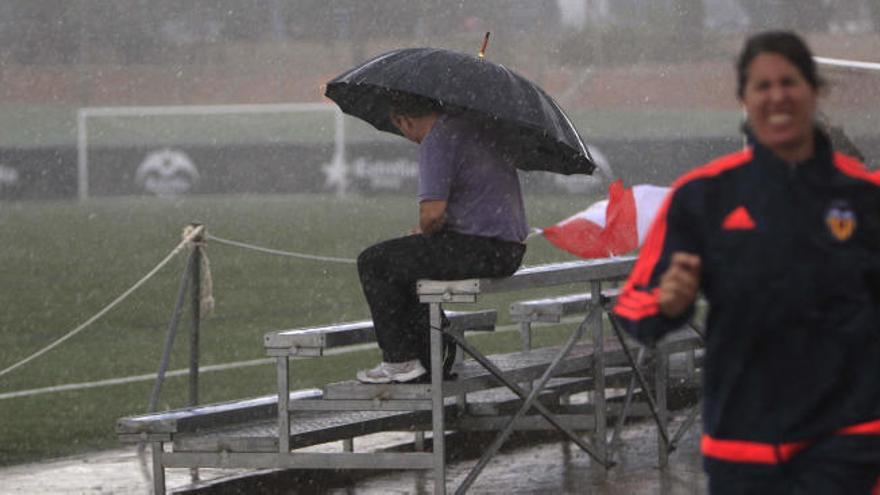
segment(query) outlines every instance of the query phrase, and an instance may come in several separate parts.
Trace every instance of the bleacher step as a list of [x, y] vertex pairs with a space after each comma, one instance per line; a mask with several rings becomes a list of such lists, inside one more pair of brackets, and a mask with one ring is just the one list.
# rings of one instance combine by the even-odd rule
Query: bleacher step
[[[345, 399], [375, 400], [416, 399], [430, 399], [431, 388], [430, 384], [362, 384], [354, 380], [328, 384], [324, 389], [324, 400]], [[517, 352], [490, 356], [490, 360], [512, 381], [519, 382], [537, 379], [558, 354], [562, 347], [548, 347], [526, 352]], [[443, 388], [444, 396], [451, 396], [496, 387], [501, 385], [495, 377], [474, 360], [465, 360], [453, 369], [458, 375], [456, 380], [444, 382]], [[593, 360], [593, 348], [590, 343], [576, 345], [558, 367], [556, 374], [561, 375], [590, 370]], [[606, 362], [611, 365], [618, 361], [622, 362], [624, 356], [618, 344], [611, 341], [606, 341]]]

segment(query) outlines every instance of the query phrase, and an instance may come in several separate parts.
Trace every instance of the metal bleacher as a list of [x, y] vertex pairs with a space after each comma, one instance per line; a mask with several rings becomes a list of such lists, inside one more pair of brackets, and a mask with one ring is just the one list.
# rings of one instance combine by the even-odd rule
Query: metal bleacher
[[[328, 384], [321, 390], [290, 392], [291, 358], [320, 357], [329, 348], [374, 340], [370, 321], [270, 332], [264, 336], [265, 351], [276, 360], [278, 394], [274, 396], [120, 419], [116, 425], [120, 441], [149, 443], [153, 446], [154, 493], [165, 493], [164, 469], [178, 467], [352, 469], [417, 469], [433, 471], [434, 493], [447, 492], [445, 440], [447, 431], [491, 430], [501, 432], [456, 491], [465, 492], [513, 430], [556, 429], [593, 457], [595, 469], [605, 469], [613, 464], [609, 449], [607, 421], [616, 417], [618, 429], [631, 410], [637, 377], [651, 415], [657, 420], [662, 466], [671, 442], [665, 430], [668, 355], [691, 352], [702, 345], [698, 336], [679, 331], [656, 348], [647, 363], [637, 363], [623, 337], [605, 336], [604, 314], [618, 290], [611, 285], [627, 276], [635, 258], [627, 257], [528, 267], [507, 278], [454, 281], [420, 281], [417, 290], [422, 303], [429, 304], [431, 315], [431, 383], [370, 385], [349, 381]], [[474, 303], [482, 294], [571, 285], [590, 288], [588, 293], [511, 304], [511, 318], [522, 326], [524, 346], [520, 352], [486, 356], [468, 342], [465, 331], [494, 329], [497, 314], [492, 310], [445, 312], [452, 326], [440, 330], [441, 305]], [[416, 431], [414, 452], [355, 452], [352, 438], [381, 431]], [[552, 321], [573, 314], [585, 315], [562, 346], [531, 349], [531, 322]], [[442, 380], [442, 333], [451, 336], [459, 346], [455, 380]], [[300, 448], [342, 440], [340, 452], [301, 452]], [[643, 364], [654, 379], [654, 392], [644, 393], [648, 388], [637, 364]], [[606, 391], [626, 389], [626, 400], [606, 400]], [[569, 396], [588, 391], [587, 400], [571, 405]], [[425, 430], [432, 434], [431, 452], [423, 451]], [[644, 403], [636, 412], [647, 415]]]

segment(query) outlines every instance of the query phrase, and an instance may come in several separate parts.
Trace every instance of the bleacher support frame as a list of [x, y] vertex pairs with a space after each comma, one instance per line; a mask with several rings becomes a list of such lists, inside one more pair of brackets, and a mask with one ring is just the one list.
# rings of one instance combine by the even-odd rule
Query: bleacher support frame
[[[608, 283], [626, 278], [634, 262], [633, 256], [528, 267], [507, 278], [451, 281], [419, 281], [417, 291], [421, 301], [429, 305], [431, 325], [431, 383], [370, 385], [348, 382], [327, 385], [321, 394], [304, 399], [290, 395], [290, 357], [320, 357], [330, 347], [373, 340], [370, 321], [267, 333], [264, 342], [267, 354], [276, 358], [277, 395], [274, 421], [264, 410], [260, 419], [274, 434], [231, 436], [201, 430], [182, 432], [164, 427], [157, 414], [140, 423], [121, 420], [117, 429], [121, 439], [147, 441], [153, 444], [154, 492], [164, 493], [164, 467], [316, 468], [321, 469], [412, 469], [431, 470], [434, 478], [434, 494], [446, 493], [446, 466], [445, 431], [458, 428], [497, 429], [502, 431], [456, 492], [464, 493], [513, 430], [522, 427], [560, 430], [594, 459], [592, 466], [600, 476], [612, 462], [607, 438], [609, 411], [617, 416], [620, 426], [628, 412], [637, 376], [658, 425], [659, 465], [664, 467], [672, 440], [664, 428], [667, 418], [665, 395], [668, 354], [693, 350], [702, 343], [695, 337], [677, 337], [658, 347], [654, 355], [655, 400], [621, 334], [617, 343], [606, 341], [603, 316], [617, 290]], [[562, 348], [527, 349], [509, 356], [485, 357], [462, 337], [464, 330], [494, 327], [495, 311], [447, 313], [453, 323], [452, 337], [475, 360], [459, 363], [460, 378], [454, 381], [442, 381], [442, 353], [441, 306], [449, 303], [475, 303], [480, 295], [569, 285], [589, 287], [589, 294], [565, 311], [587, 313]], [[378, 431], [408, 430], [418, 432], [428, 429], [433, 433], [431, 453], [419, 450], [422, 438], [416, 437], [416, 452], [354, 452], [353, 437]], [[478, 410], [501, 410], [499, 399], [489, 399], [497, 406], [481, 407], [473, 398], [494, 390], [507, 393], [505, 413], [493, 417], [469, 415]], [[610, 378], [616, 387], [628, 380], [627, 397], [622, 409], [616, 404], [610, 408], [605, 395]], [[306, 432], [297, 429], [297, 421], [311, 414], [335, 414], [339, 424], [327, 415], [326, 423]], [[343, 451], [336, 453], [297, 452], [301, 446], [343, 440]], [[589, 405], [568, 406], [560, 397], [573, 391], [591, 390]], [[584, 420], [590, 420], [591, 441], [583, 440], [573, 428], [584, 432]], [[636, 373], [605, 372], [607, 367], [631, 367]], [[590, 343], [579, 343], [589, 331]], [[168, 443], [173, 451], [164, 451]]]

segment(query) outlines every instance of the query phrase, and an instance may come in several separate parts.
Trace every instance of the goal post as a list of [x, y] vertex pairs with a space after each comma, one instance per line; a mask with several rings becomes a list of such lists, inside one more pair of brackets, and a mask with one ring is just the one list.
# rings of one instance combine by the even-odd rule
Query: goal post
[[[153, 106], [85, 107], [77, 110], [77, 194], [80, 201], [90, 197], [90, 141], [93, 137], [90, 128], [97, 118], [114, 118], [205, 117], [251, 116], [279, 114], [330, 113], [333, 118], [333, 156], [330, 167], [337, 168], [336, 174], [341, 178], [334, 185], [338, 193], [344, 193], [346, 185], [345, 122], [343, 114], [336, 105], [325, 103], [289, 103], [281, 104], [193, 105]], [[154, 129], [158, 134], [161, 129]]]
[[880, 63], [866, 62], [857, 61], [842, 59], [823, 57], [818, 57], [818, 56], [813, 59], [820, 65], [858, 71], [871, 71], [880, 72]]
[[834, 146], [841, 152], [861, 157], [868, 168], [877, 170], [880, 159], [880, 134], [878, 124], [877, 111], [880, 104], [880, 93], [878, 89], [877, 78], [880, 74], [880, 63], [817, 56], [813, 58], [831, 90], [822, 98], [820, 120], [827, 125]]
[[[357, 119], [346, 116], [332, 103], [86, 107], [77, 111], [76, 160], [76, 191], [80, 201], [96, 195], [164, 194], [144, 185], [148, 181], [163, 182], [168, 195], [191, 191], [201, 193], [254, 192], [270, 194], [308, 192], [411, 192], [417, 173], [415, 147], [399, 138], [376, 130]], [[875, 77], [880, 73], [880, 63], [822, 57], [814, 57], [832, 87], [821, 108], [832, 125], [840, 127], [865, 156], [868, 166], [876, 169], [880, 163], [880, 113], [873, 111], [880, 103]], [[523, 186], [529, 191], [577, 194], [593, 193], [614, 177], [653, 177], [636, 166], [651, 159], [666, 160], [670, 168], [681, 161], [683, 145], [696, 149], [696, 155], [715, 144], [700, 143], [701, 137], [691, 136], [687, 143], [675, 142], [658, 151], [654, 140], [636, 143], [619, 137], [627, 131], [618, 129], [615, 134], [590, 144], [599, 166], [591, 177], [528, 174]], [[195, 165], [206, 164], [209, 173], [188, 163], [184, 154], [195, 157]], [[166, 177], [141, 173], [147, 169], [166, 173]], [[625, 173], [629, 164], [639, 175]], [[193, 179], [189, 183], [179, 178], [185, 175]], [[181, 171], [172, 177], [171, 169]]]

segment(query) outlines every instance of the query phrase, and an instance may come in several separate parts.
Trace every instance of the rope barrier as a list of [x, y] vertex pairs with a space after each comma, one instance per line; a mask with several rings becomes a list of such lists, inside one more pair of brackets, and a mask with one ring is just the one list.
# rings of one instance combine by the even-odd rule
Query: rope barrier
[[302, 259], [340, 263], [353, 264], [357, 263], [355, 259], [333, 257], [321, 256], [297, 252], [285, 251], [262, 247], [237, 241], [222, 238], [207, 234], [205, 237], [210, 240], [218, 243], [261, 252], [275, 255], [293, 257]]
[[213, 279], [209, 260], [204, 248], [200, 257], [200, 269], [201, 279], [199, 285], [199, 299], [200, 315], [204, 318], [213, 316], [215, 308], [215, 300], [213, 296]]
[[[71, 383], [40, 388], [19, 390], [4, 393], [0, 393], [0, 401], [46, 394], [53, 394], [87, 389], [108, 387], [155, 380], [158, 373], [148, 373], [100, 380], [89, 382]], [[220, 372], [242, 368], [272, 364], [276, 363], [275, 358], [258, 358], [256, 359], [237, 361], [199, 366], [199, 373]], [[377, 344], [370, 342], [328, 349], [324, 351], [324, 355], [343, 355], [353, 352], [375, 349]], [[519, 324], [507, 324], [496, 327], [495, 333], [519, 332]], [[182, 377], [189, 374], [190, 368], [181, 368], [166, 372], [166, 377]], [[560, 324], [567, 324], [579, 322], [579, 316], [569, 316], [562, 319]], [[296, 357], [292, 359], [311, 359]]]
[[[184, 238], [170, 253], [142, 278], [96, 314], [80, 325], [55, 341], [24, 359], [0, 371], [1, 377], [37, 358], [53, 349], [62, 343], [76, 335], [103, 316], [128, 297], [166, 265], [185, 247], [190, 244], [199, 236], [221, 244], [252, 250], [264, 253], [310, 260], [350, 264], [357, 264], [355, 259], [314, 255], [310, 254], [266, 248], [246, 243], [223, 238], [207, 234], [203, 225], [186, 227], [183, 234]], [[214, 302], [211, 288], [212, 284], [210, 272], [210, 267], [207, 256], [202, 256], [202, 276], [200, 304], [203, 312], [209, 314], [213, 312]], [[529, 237], [536, 235], [539, 231], [535, 230]], [[203, 242], [198, 243], [204, 247]]]
[[53, 349], [62, 343], [79, 333], [104, 315], [125, 299], [152, 277], [167, 264], [185, 247], [196, 237], [204, 232], [204, 226], [198, 226], [184, 232], [184, 239], [160, 262], [142, 278], [100, 311], [79, 326], [40, 350], [12, 365], [0, 371], [0, 377], [1, 377], [35, 359]]

